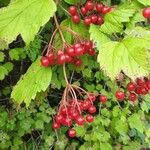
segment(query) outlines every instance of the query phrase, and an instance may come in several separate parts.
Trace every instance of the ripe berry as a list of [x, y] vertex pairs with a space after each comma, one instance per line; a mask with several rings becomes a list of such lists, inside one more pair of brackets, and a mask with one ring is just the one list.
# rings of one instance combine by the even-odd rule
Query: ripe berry
[[91, 23], [91, 18], [90, 17], [86, 17], [84, 20], [84, 24], [87, 26], [89, 26], [92, 22]]
[[142, 14], [143, 12], [143, 16], [148, 19], [150, 18], [150, 7], [146, 7], [148, 8], [144, 8]]
[[52, 124], [52, 128], [55, 129], [59, 129], [60, 128], [60, 124], [55, 122]]
[[99, 97], [99, 101], [103, 103], [107, 102], [107, 97], [105, 95], [102, 95]]
[[130, 95], [128, 97], [129, 100], [134, 102], [134, 100], [135, 102], [137, 98], [136, 94], [132, 93], [130, 93]]
[[82, 15], [86, 15], [87, 13], [87, 9], [85, 7], [81, 7], [80, 12], [81, 10]]
[[129, 91], [134, 91], [136, 87], [136, 84], [133, 82], [129, 82], [127, 85], [128, 92]]
[[67, 118], [64, 119], [64, 124], [69, 127], [72, 125], [72, 119], [67, 117]]
[[57, 57], [57, 63], [61, 65], [65, 63], [66, 62], [66, 58], [64, 54], [63, 54]]
[[76, 119], [76, 123], [81, 126], [83, 125], [85, 121], [83, 116], [78, 116]]
[[91, 21], [94, 25], [95, 24], [97, 23], [97, 19], [98, 19], [97, 15], [92, 15], [91, 17]]
[[67, 115], [68, 111], [69, 110], [65, 107], [62, 107], [60, 111], [61, 114], [63, 115]]
[[84, 49], [91, 49], [93, 46], [93, 42], [91, 41], [85, 41], [84, 47], [86, 48]]
[[79, 113], [75, 111], [70, 114], [72, 119], [76, 119], [79, 115]]
[[60, 113], [59, 115], [57, 115], [56, 114], [55, 119], [57, 123], [62, 123], [63, 119], [63, 117]]
[[82, 56], [84, 53], [84, 49], [81, 47], [77, 47], [79, 48], [75, 48], [75, 55], [78, 56]]
[[102, 13], [101, 11], [102, 14], [108, 14], [106, 13], [110, 12], [110, 7], [106, 6], [105, 5], [102, 9]]
[[96, 51], [93, 49], [89, 49], [88, 52], [89, 55], [94, 56], [96, 55]]
[[76, 56], [75, 55], [75, 51], [73, 47], [68, 47], [66, 50], [67, 54], [72, 57]]
[[88, 97], [90, 101], [95, 101], [96, 100], [96, 96], [93, 94], [89, 94], [89, 97]]
[[91, 1], [87, 1], [85, 5], [86, 10], [90, 11], [94, 9], [94, 3]]
[[136, 83], [141, 86], [145, 85], [145, 81], [142, 79], [137, 78]]
[[69, 62], [67, 63], [72, 62], [72, 59], [74, 59], [67, 54], [65, 54], [65, 62]]
[[92, 114], [96, 112], [96, 107], [92, 105], [88, 108], [88, 112]]
[[47, 57], [49, 61], [49, 65], [55, 64], [54, 63], [54, 54], [53, 53], [49, 53], [47, 56]]
[[68, 10], [71, 15], [73, 16], [77, 14], [77, 8], [74, 6], [70, 6]]
[[68, 136], [72, 138], [76, 136], [76, 130], [72, 129], [69, 129], [68, 132]]
[[140, 92], [143, 96], [144, 95], [148, 94], [148, 89], [146, 87], [142, 86], [140, 88]]
[[105, 6], [102, 4], [97, 4], [96, 7], [97, 12], [100, 13], [102, 12], [102, 8]]
[[58, 50], [57, 52], [57, 56], [63, 55], [65, 53], [61, 50]]
[[92, 115], [88, 114], [86, 117], [86, 121], [90, 123], [94, 121], [94, 117]]
[[81, 43], [77, 43], [75, 44], [74, 44], [73, 48], [75, 49], [81, 47], [82, 47]]
[[97, 23], [95, 24], [100, 25], [104, 23], [104, 20], [102, 16], [98, 16], [97, 19]]
[[49, 61], [47, 57], [42, 56], [41, 60], [41, 64], [42, 66], [47, 67], [49, 66]]
[[150, 81], [149, 79], [146, 83], [146, 85], [149, 91], [150, 89]]
[[91, 102], [89, 100], [85, 100], [82, 104], [83, 110], [87, 110], [91, 105]]
[[74, 15], [73, 17], [72, 15], [72, 20], [73, 22], [78, 24], [79, 22], [80, 24], [80, 16], [78, 15]]
[[79, 59], [77, 59], [77, 61], [76, 59], [74, 63], [76, 67], [80, 67], [82, 65], [82, 61]]
[[120, 101], [124, 100], [125, 96], [125, 93], [121, 91], [116, 91], [115, 95], [118, 101]]

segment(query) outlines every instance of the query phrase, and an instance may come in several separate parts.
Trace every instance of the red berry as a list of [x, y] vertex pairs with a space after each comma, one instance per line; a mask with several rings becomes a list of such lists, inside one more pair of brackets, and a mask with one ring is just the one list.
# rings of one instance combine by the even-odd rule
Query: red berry
[[46, 57], [42, 56], [41, 61], [41, 65], [45, 67], [48, 67], [49, 65], [49, 59]]
[[73, 22], [78, 24], [79, 22], [80, 24], [80, 16], [78, 15], [74, 15], [73, 17], [72, 15], [72, 20]]
[[76, 56], [75, 55], [75, 51], [73, 47], [68, 47], [66, 50], [67, 54], [72, 57]]
[[75, 48], [75, 55], [78, 56], [82, 56], [84, 53], [84, 49], [81, 47], [77, 47], [79, 48]]
[[76, 130], [72, 129], [69, 129], [68, 132], [68, 136], [72, 138], [76, 136]]
[[82, 104], [83, 110], [87, 110], [91, 105], [91, 102], [89, 100], [85, 100]]
[[68, 63], [72, 62], [72, 59], [74, 59], [67, 54], [65, 54], [65, 62], [69, 62]]
[[105, 95], [102, 95], [99, 97], [99, 101], [103, 103], [107, 102], [107, 97]]
[[76, 119], [76, 123], [81, 126], [83, 125], [85, 121], [83, 116], [78, 116]]
[[88, 112], [92, 114], [96, 112], [96, 107], [92, 105], [88, 108]]
[[54, 54], [53, 53], [49, 53], [47, 56], [47, 57], [49, 61], [49, 65], [55, 64], [54, 63]]
[[87, 13], [87, 11], [85, 7], [81, 7], [80, 12], [81, 10], [82, 15], [86, 15]]
[[60, 128], [60, 124], [55, 122], [52, 124], [52, 128], [55, 129], [59, 129]]
[[74, 46], [74, 50], [75, 49], [83, 46], [82, 45], [81, 43], [77, 43], [75, 44], [74, 44], [73, 48]]
[[91, 49], [93, 46], [93, 42], [91, 41], [86, 41], [84, 45], [85, 49]]
[[77, 14], [77, 8], [74, 6], [70, 6], [68, 10], [71, 15], [73, 16]]
[[89, 97], [88, 97], [90, 101], [95, 101], [96, 100], [96, 96], [95, 95], [91, 93], [90, 95], [89, 93]]
[[59, 115], [57, 115], [56, 114], [55, 119], [57, 123], [62, 123], [63, 119], [63, 117], [60, 113]]
[[91, 1], [87, 1], [85, 5], [86, 10], [90, 11], [94, 9], [94, 3]]
[[97, 12], [100, 13], [102, 12], [102, 8], [105, 6], [102, 4], [97, 4], [96, 7]]
[[61, 65], [65, 63], [66, 62], [66, 58], [64, 54], [63, 54], [57, 57], [57, 63]]
[[79, 115], [80, 114], [76, 111], [75, 111], [70, 114], [72, 119], [76, 119]]
[[66, 115], [68, 114], [68, 108], [64, 107], [62, 107], [60, 111], [61, 114]]
[[102, 16], [98, 16], [97, 21], [97, 23], [95, 24], [100, 25], [104, 23], [104, 20]]
[[88, 52], [89, 55], [94, 56], [96, 55], [96, 51], [93, 49], [89, 49]]
[[147, 87], [141, 86], [140, 88], [140, 92], [143, 96], [144, 95], [148, 94], [148, 90]]
[[129, 91], [135, 91], [136, 85], [134, 82], [129, 82], [127, 85], [128, 92]]
[[141, 86], [145, 85], [145, 81], [142, 79], [137, 78], [136, 83], [140, 86]]
[[150, 18], [150, 7], [146, 7], [148, 8], [144, 8], [142, 14], [143, 12], [143, 16], [148, 19]]
[[65, 53], [61, 50], [58, 50], [57, 52], [57, 56], [63, 55]]
[[82, 65], [82, 61], [80, 59], [76, 59], [78, 60], [75, 60], [74, 64], [76, 65], [74, 66], [80, 67]]
[[97, 23], [97, 19], [98, 19], [97, 15], [92, 15], [91, 17], [91, 21], [94, 25], [95, 24]]
[[121, 91], [116, 91], [116, 94], [115, 95], [118, 101], [120, 101], [124, 100], [125, 96], [125, 93]]
[[90, 123], [94, 121], [94, 117], [93, 116], [88, 114], [86, 117], [86, 121]]
[[68, 118], [64, 119], [64, 124], [69, 127], [72, 125], [72, 119], [67, 117]]
[[92, 22], [91, 23], [91, 18], [90, 17], [86, 17], [84, 20], [84, 24], [87, 26], [89, 26]]
[[146, 85], [149, 91], [150, 89], [150, 81], [149, 79], [146, 83]]
[[136, 101], [137, 97], [136, 94], [132, 93], [130, 93], [130, 95], [128, 97], [129, 100], [132, 101]]
[[108, 14], [106, 13], [110, 12], [110, 7], [106, 6], [105, 5], [102, 9], [102, 14]]
[[136, 95], [137, 94], [141, 94], [141, 87], [139, 86], [137, 86], [135, 90]]

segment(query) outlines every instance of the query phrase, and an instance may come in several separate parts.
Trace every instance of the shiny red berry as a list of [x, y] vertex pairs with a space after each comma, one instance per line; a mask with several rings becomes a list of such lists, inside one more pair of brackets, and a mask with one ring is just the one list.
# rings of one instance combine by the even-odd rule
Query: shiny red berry
[[84, 20], [84, 24], [87, 26], [89, 26], [92, 22], [90, 17], [86, 17]]
[[65, 63], [66, 61], [66, 56], [63, 54], [57, 57], [57, 63], [61, 65]]
[[97, 12], [100, 13], [102, 12], [102, 8], [105, 6], [102, 4], [97, 4], [96, 7]]
[[69, 129], [68, 132], [68, 136], [72, 138], [74, 138], [76, 135], [76, 130], [72, 129]]
[[74, 57], [75, 55], [75, 51], [73, 47], [68, 47], [66, 50], [66, 52], [69, 56]]
[[87, 9], [85, 7], [81, 7], [80, 12], [81, 10], [82, 15], [86, 15], [87, 13]]
[[130, 93], [128, 97], [129, 100], [134, 102], [135, 100], [136, 102], [137, 97], [135, 93]]
[[86, 10], [90, 11], [94, 9], [94, 3], [91, 1], [87, 1], [85, 5]]
[[150, 7], [146, 7], [148, 8], [144, 8], [142, 14], [143, 12], [143, 16], [148, 19], [150, 19]]
[[72, 119], [67, 117], [67, 118], [64, 119], [64, 124], [69, 127], [72, 125]]
[[88, 97], [90, 101], [94, 101], [93, 102], [96, 100], [96, 96], [95, 95], [91, 93], [90, 95], [89, 93], [89, 97]]
[[106, 13], [110, 12], [110, 7], [106, 6], [105, 5], [102, 9], [102, 13], [101, 11], [102, 14], [108, 14]]
[[148, 94], [148, 90], [147, 87], [143, 86], [141, 86], [140, 89], [140, 93], [143, 95], [147, 95]]
[[90, 49], [89, 48], [88, 53], [90, 56], [95, 56], [96, 55], [96, 51], [94, 49]]
[[149, 91], [150, 89], [150, 81], [149, 79], [146, 83], [146, 85]]
[[137, 78], [136, 82], [137, 84], [137, 85], [141, 86], [145, 85], [145, 81], [143, 79]]
[[76, 123], [81, 126], [85, 123], [84, 117], [82, 116], [78, 116], [76, 119]]
[[125, 99], [125, 93], [122, 91], [116, 91], [115, 95], [118, 101], [121, 101]]
[[41, 59], [41, 65], [45, 67], [48, 67], [49, 65], [49, 59], [47, 57], [43, 56]]
[[95, 24], [99, 25], [102, 25], [104, 22], [104, 20], [102, 16], [98, 16], [97, 19], [97, 23]]
[[85, 41], [84, 45], [85, 49], [92, 49], [93, 47], [93, 42], [91, 41]]
[[58, 123], [62, 123], [63, 119], [63, 115], [60, 114], [55, 116], [55, 121]]
[[84, 53], [84, 49], [81, 47], [77, 47], [79, 48], [75, 48], [75, 55], [78, 56], [82, 56]]
[[97, 18], [98, 20], [97, 14], [96, 16], [95, 14], [91, 16], [91, 22], [94, 24], [98, 23], [97, 22]]
[[129, 82], [127, 85], [128, 92], [129, 91], [135, 91], [136, 85], [134, 82]]
[[78, 24], [79, 22], [80, 24], [80, 16], [78, 15], [74, 15], [73, 17], [72, 15], [72, 20], [73, 22]]
[[96, 107], [92, 105], [88, 108], [88, 112], [92, 114], [96, 112]]
[[80, 67], [82, 65], [82, 61], [79, 59], [77, 59], [77, 61], [76, 59], [74, 63], [76, 67]]
[[99, 98], [99, 101], [103, 103], [106, 103], [107, 101], [107, 97], [105, 95], [101, 95]]
[[73, 16], [77, 14], [77, 8], [74, 6], [70, 6], [68, 10], [71, 15]]
[[52, 128], [55, 129], [59, 129], [60, 128], [60, 124], [55, 122], [52, 124]]
[[94, 121], [94, 117], [92, 115], [88, 114], [86, 117], [86, 121], [90, 123]]

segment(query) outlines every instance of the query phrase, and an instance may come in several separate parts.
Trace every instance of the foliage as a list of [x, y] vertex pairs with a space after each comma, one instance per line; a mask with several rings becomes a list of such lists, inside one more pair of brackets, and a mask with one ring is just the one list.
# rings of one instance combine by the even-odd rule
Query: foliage
[[[115, 93], [118, 88], [128, 93], [126, 86], [128, 82], [137, 78], [147, 76], [149, 79], [150, 67], [150, 40], [149, 21], [142, 16], [142, 9], [150, 5], [149, 0], [137, 0], [133, 1], [123, 0], [111, 0], [107, 1], [103, 0], [106, 5], [115, 5], [115, 9], [104, 16], [104, 24], [100, 26], [96, 25], [85, 26], [82, 19], [79, 24], [73, 23], [67, 11], [68, 7], [75, 4], [78, 8], [84, 4], [85, 0], [65, 0], [61, 1], [45, 0], [14, 0], [5, 2], [0, 0], [0, 16], [0, 113], [0, 149], [3, 150], [35, 149], [44, 150], [54, 149], [63, 150], [77, 149], [82, 150], [90, 149], [95, 150], [133, 150], [150, 148], [150, 118], [149, 114], [150, 110], [150, 93], [146, 96], [140, 95], [136, 102], [130, 102], [127, 96], [123, 102], [118, 102], [115, 97]], [[66, 83], [64, 76], [64, 71], [62, 65], [56, 65], [52, 67], [42, 67], [40, 61], [41, 56], [45, 54], [57, 25], [54, 16], [54, 12], [57, 19], [62, 35], [58, 32], [56, 33], [51, 46], [54, 47], [54, 53], [63, 48], [62, 34], [67, 46], [80, 41], [90, 39], [94, 42], [94, 46], [97, 56], [91, 57], [87, 55], [81, 56], [81, 60], [83, 63], [80, 67], [76, 67], [72, 64], [66, 64], [66, 75], [70, 83], [77, 85], [83, 88], [88, 92], [93, 93], [97, 95], [101, 94], [107, 96], [108, 101], [105, 103], [99, 103], [98, 97], [94, 103], [97, 108], [93, 123], [87, 123], [83, 126], [74, 125], [73, 127], [77, 133], [75, 139], [70, 139], [67, 135], [68, 127], [64, 127], [56, 131], [52, 130], [52, 123], [59, 106]], [[123, 79], [118, 78], [123, 74]]]

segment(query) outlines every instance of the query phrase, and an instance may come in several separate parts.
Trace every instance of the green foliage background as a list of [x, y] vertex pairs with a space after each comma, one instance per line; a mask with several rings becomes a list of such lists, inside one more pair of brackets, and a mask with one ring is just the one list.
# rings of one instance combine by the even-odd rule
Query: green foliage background
[[[128, 77], [120, 83], [122, 89], [126, 90], [125, 87], [130, 78], [134, 80], [138, 77], [148, 76], [150, 71], [149, 46], [150, 48], [150, 25], [148, 21], [144, 19], [141, 13], [143, 8], [150, 5], [149, 1], [145, 0], [136, 0], [132, 1], [124, 0], [113, 1], [109, 0], [103, 2], [109, 5], [118, 5], [116, 10], [105, 16], [105, 22], [101, 27], [93, 25], [88, 28], [84, 27], [82, 22], [78, 25], [72, 23], [66, 9], [73, 4], [83, 3], [86, 1], [70, 0], [65, 0], [60, 2], [57, 6], [53, 0], [37, 0], [22, 0], [0, 1], [0, 92], [0, 150], [37, 150], [47, 150], [51, 149], [60, 150], [73, 150], [77, 149], [82, 150], [137, 150], [150, 148], [150, 118], [149, 114], [150, 108], [150, 94], [145, 97], [140, 97], [138, 102], [134, 105], [127, 100], [124, 102], [118, 103], [113, 95], [118, 88], [118, 83], [114, 81], [122, 70]], [[62, 75], [63, 73], [62, 67], [58, 66], [50, 68], [42, 68], [39, 61], [42, 51], [48, 43], [55, 28], [53, 18], [52, 20], [55, 11], [61, 27], [65, 36], [66, 41], [71, 44], [75, 41], [70, 33], [62, 29], [68, 27], [77, 33], [83, 38], [89, 38], [95, 42], [98, 57], [82, 56], [83, 64], [81, 68], [76, 68], [72, 65], [67, 65], [67, 72], [68, 78], [74, 72], [72, 83], [79, 85], [89, 92], [100, 93], [108, 96], [108, 102], [102, 105], [96, 102], [97, 112], [95, 115], [95, 121], [91, 124], [86, 124], [84, 127], [74, 126], [77, 132], [77, 137], [73, 139], [69, 139], [66, 133], [68, 128], [64, 127], [55, 133], [51, 127], [53, 117], [56, 111], [66, 83]], [[60, 48], [62, 44], [60, 36], [57, 33], [54, 42], [55, 47]], [[10, 18], [14, 18], [14, 20], [10, 22]]]

